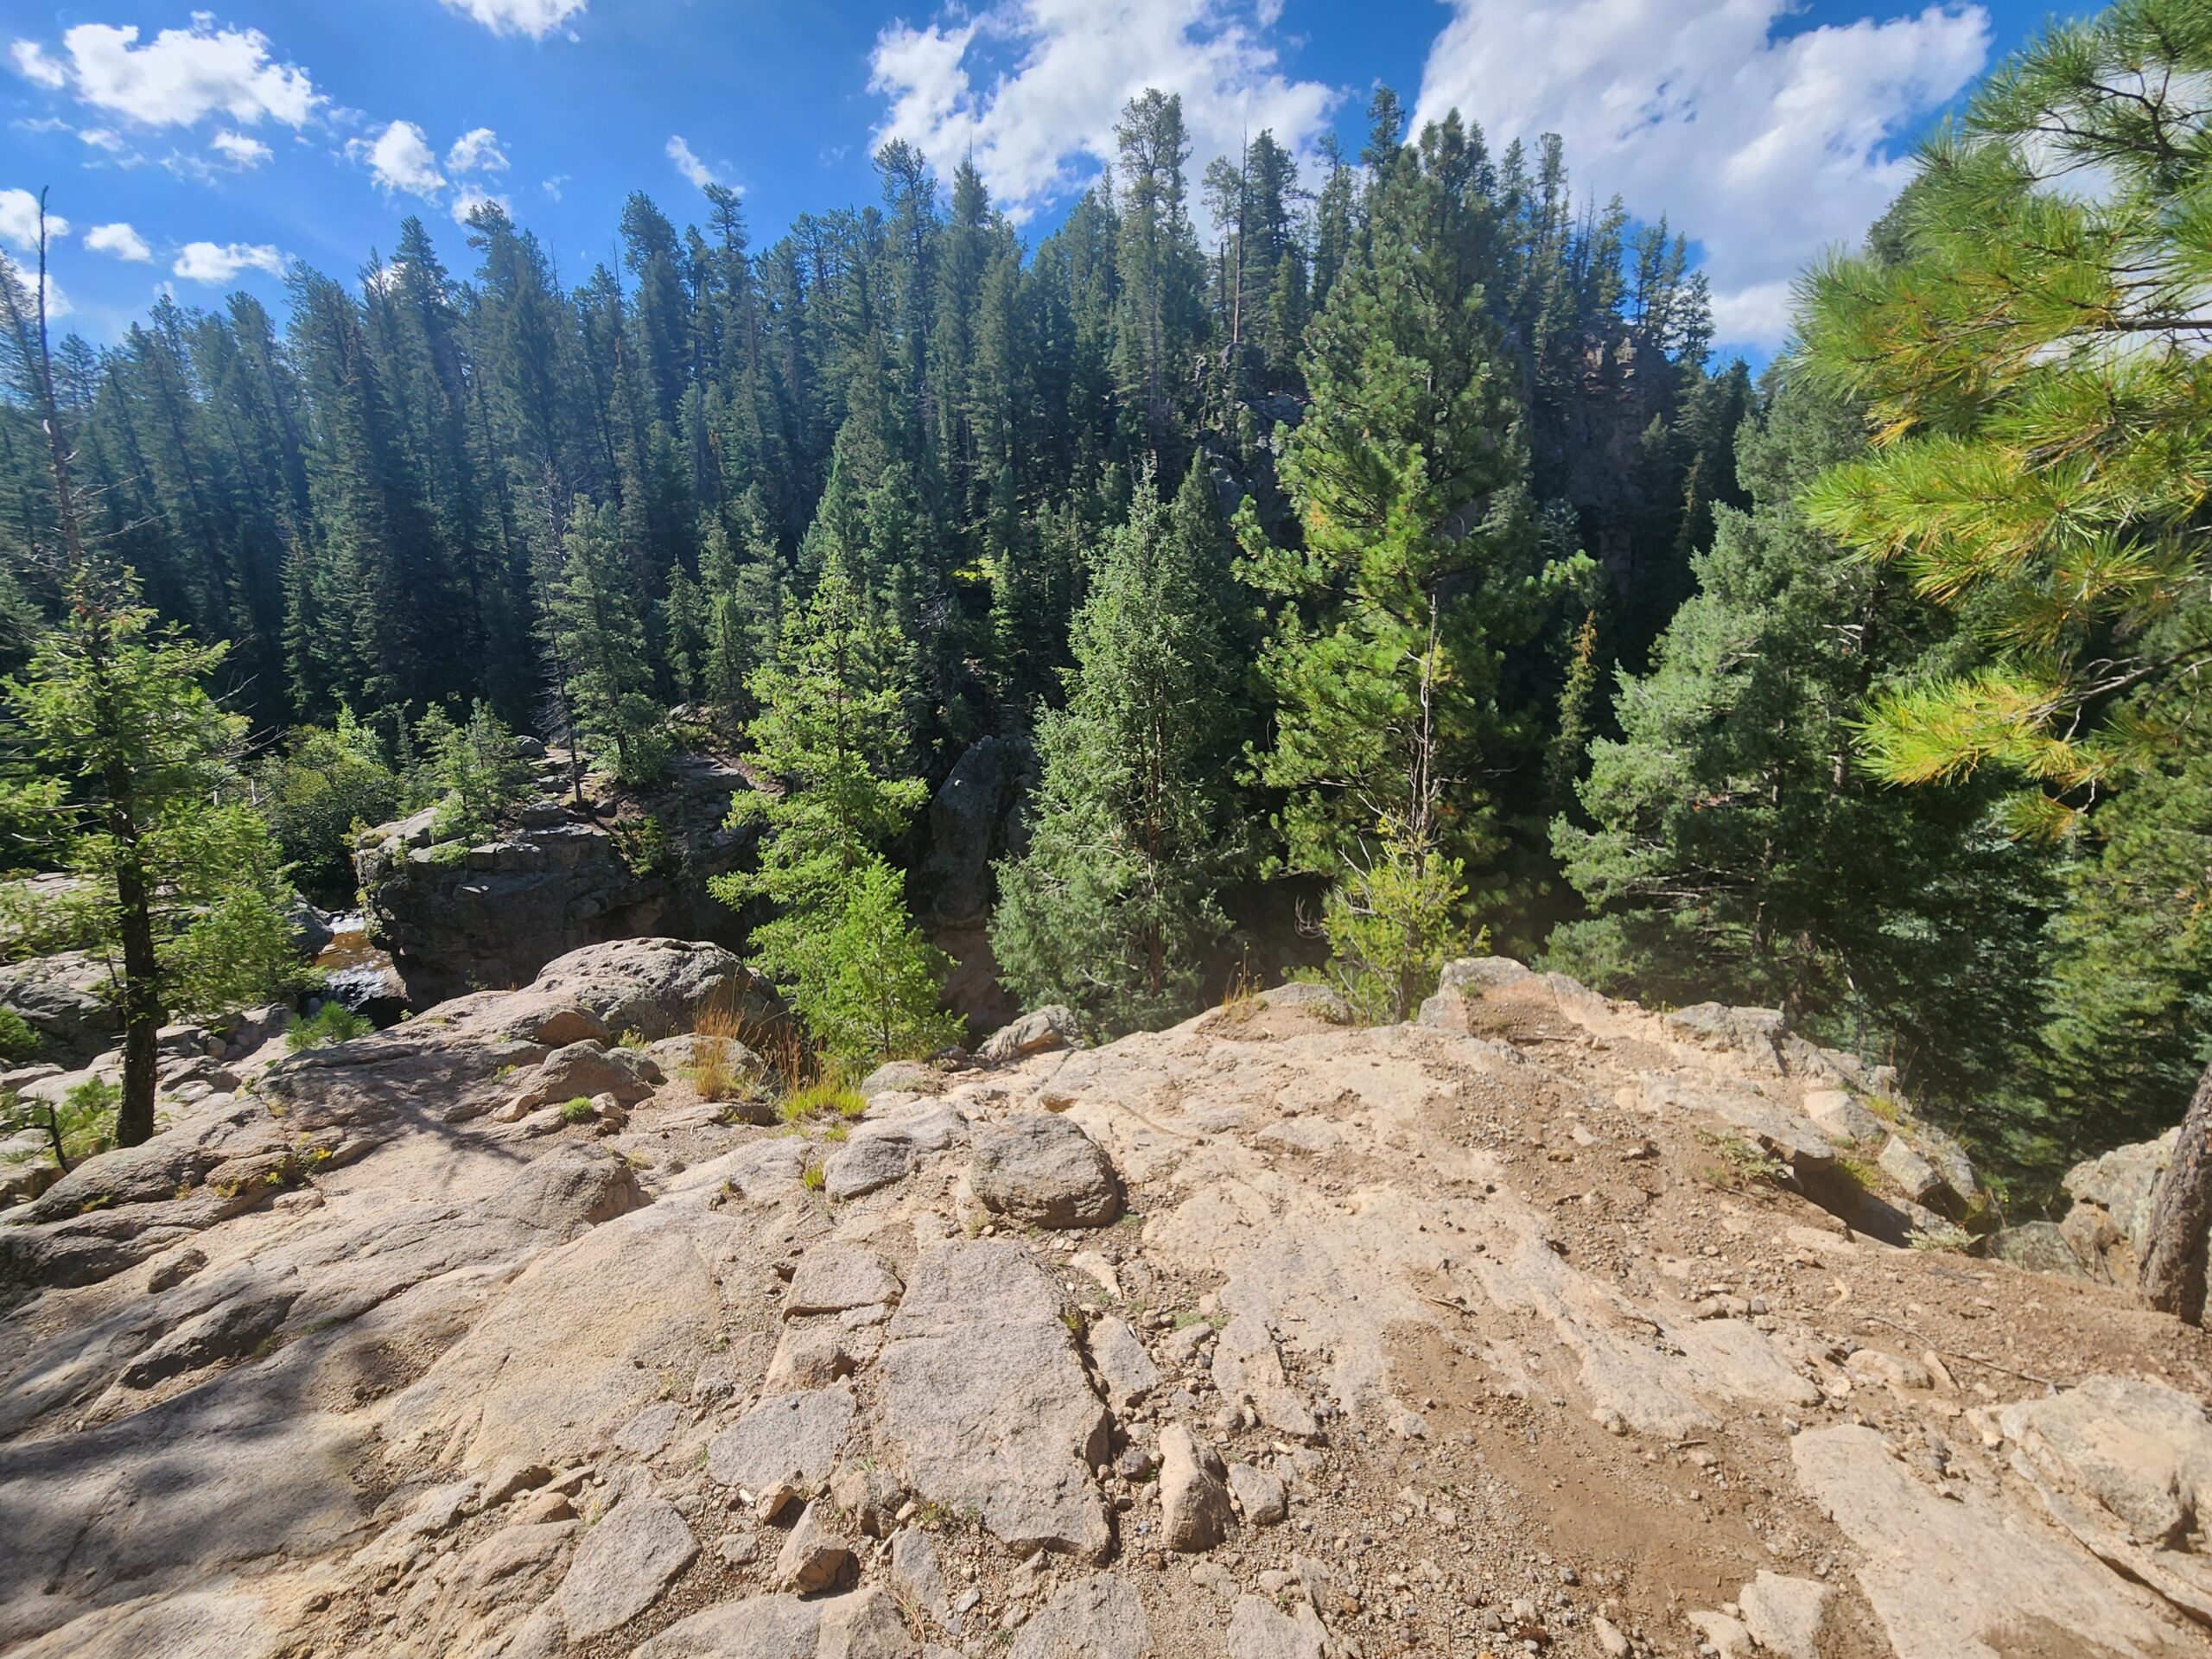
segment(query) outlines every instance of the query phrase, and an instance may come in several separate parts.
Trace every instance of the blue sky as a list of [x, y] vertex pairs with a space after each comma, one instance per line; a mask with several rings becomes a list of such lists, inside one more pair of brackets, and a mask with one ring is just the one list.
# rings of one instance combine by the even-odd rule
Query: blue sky
[[499, 196], [553, 249], [570, 281], [607, 259], [622, 198], [642, 187], [679, 222], [698, 216], [706, 178], [741, 188], [758, 243], [772, 239], [797, 212], [874, 199], [868, 154], [884, 137], [906, 136], [945, 165], [972, 152], [1000, 200], [1039, 233], [1096, 174], [1121, 102], [1147, 84], [1182, 92], [1197, 149], [1192, 168], [1263, 126], [1304, 152], [1332, 129], [1357, 146], [1371, 87], [1387, 81], [1422, 116], [1459, 106], [1494, 137], [1560, 130], [1581, 194], [1622, 194], [1639, 217], [1667, 216], [1700, 243], [1726, 342], [1770, 349], [1784, 332], [1789, 276], [1822, 245], [1856, 237], [1897, 187], [1910, 141], [2045, 15], [2007, 0], [1891, 10], [1830, 0], [1020, 0], [929, 11], [844, 0], [236, 0], [221, 9], [102, 0], [61, 7], [0, 2], [0, 245], [21, 252], [31, 195], [44, 185], [67, 227], [54, 258], [73, 327], [111, 340], [166, 286], [186, 303], [212, 303], [238, 285], [276, 300], [288, 259], [350, 274], [419, 212], [459, 272], [472, 265], [455, 215], [475, 194]]

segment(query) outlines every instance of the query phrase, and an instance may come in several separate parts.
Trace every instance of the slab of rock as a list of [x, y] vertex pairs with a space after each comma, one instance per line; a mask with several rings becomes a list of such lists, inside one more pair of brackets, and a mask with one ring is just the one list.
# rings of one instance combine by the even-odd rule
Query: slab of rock
[[823, 1517], [821, 1503], [808, 1503], [779, 1550], [773, 1577], [778, 1587], [804, 1596], [833, 1588], [855, 1565], [850, 1541], [830, 1527]]
[[709, 1443], [707, 1471], [715, 1480], [762, 1497], [782, 1491], [804, 1498], [822, 1491], [827, 1483], [852, 1423], [857, 1403], [850, 1388], [837, 1386], [798, 1392], [765, 1400]]
[[821, 1603], [822, 1622], [815, 1659], [911, 1659], [918, 1649], [893, 1597], [873, 1586]]
[[1269, 1526], [1280, 1523], [1287, 1516], [1287, 1502], [1284, 1483], [1279, 1478], [1246, 1463], [1233, 1460], [1227, 1465], [1227, 1485], [1249, 1524]]
[[1847, 1090], [1808, 1090], [1802, 1099], [1804, 1114], [1816, 1127], [1831, 1138], [1870, 1144], [1881, 1140], [1887, 1129], [1884, 1122]]
[[1686, 1616], [1688, 1623], [1700, 1633], [1705, 1648], [1717, 1659], [1755, 1659], [1753, 1642], [1751, 1634], [1740, 1620], [1717, 1611], [1692, 1611]]
[[1210, 1368], [1217, 1388], [1226, 1398], [1249, 1402], [1265, 1425], [1285, 1435], [1310, 1441], [1318, 1436], [1320, 1428], [1308, 1404], [1289, 1386], [1277, 1344], [1261, 1319], [1240, 1314], [1222, 1331], [1215, 1344]]
[[1184, 1553], [1203, 1552], [1220, 1543], [1234, 1522], [1218, 1453], [1197, 1440], [1184, 1424], [1171, 1424], [1161, 1432], [1159, 1489], [1162, 1511], [1162, 1540], [1167, 1548]]
[[977, 1058], [987, 1064], [1003, 1064], [1039, 1053], [1073, 1046], [1079, 1039], [1080, 1025], [1071, 1009], [1061, 1005], [1049, 1005], [1027, 1014], [992, 1035], [977, 1052]]
[[1259, 1596], [1244, 1595], [1236, 1605], [1226, 1637], [1227, 1659], [1323, 1659], [1327, 1634], [1310, 1606], [1300, 1601], [1287, 1617]]
[[1532, 972], [1521, 963], [1506, 957], [1462, 958], [1446, 964], [1440, 974], [1437, 992], [1423, 1002], [1416, 1020], [1422, 1026], [1467, 1033], [1473, 1027], [1472, 1007], [1491, 992], [1533, 979]]
[[2020, 1401], [2005, 1408], [1998, 1421], [2013, 1447], [2013, 1465], [2037, 1488], [2055, 1518], [2094, 1553], [2120, 1572], [2149, 1586], [2189, 1615], [2212, 1624], [2212, 1560], [2190, 1548], [2212, 1517], [2212, 1427], [2200, 1402], [2187, 1395], [2148, 1381], [2097, 1375], [2062, 1394]]
[[817, 1659], [824, 1604], [772, 1594], [721, 1605], [683, 1618], [635, 1649], [631, 1659]]
[[594, 1042], [582, 1041], [555, 1050], [507, 1105], [506, 1111], [519, 1116], [538, 1107], [606, 1094], [625, 1106], [648, 1097], [663, 1077], [658, 1065], [641, 1052], [627, 1049], [607, 1049]]
[[581, 1642], [622, 1625], [643, 1612], [696, 1556], [699, 1548], [680, 1513], [669, 1503], [652, 1496], [634, 1496], [622, 1500], [584, 1537], [555, 1599], [571, 1642]]
[[1111, 1573], [1100, 1573], [1074, 1581], [1059, 1591], [1017, 1631], [1008, 1659], [1153, 1659], [1156, 1649], [1141, 1601], [1128, 1585]]
[[912, 1172], [915, 1149], [907, 1137], [893, 1132], [855, 1136], [823, 1162], [824, 1193], [833, 1200], [848, 1202], [903, 1180]]
[[1859, 1553], [1856, 1577], [1898, 1659], [2008, 1659], [2024, 1651], [2083, 1652], [2127, 1659], [2159, 1659], [2198, 1649], [2200, 1642], [2152, 1592], [2123, 1580], [2071, 1540], [2005, 1508], [2002, 1500], [1975, 1491], [1954, 1502], [1916, 1482], [1876, 1430], [1852, 1425], [1802, 1432], [1789, 1443], [1799, 1484], [1831, 1517]]
[[987, 1209], [1021, 1222], [1052, 1229], [1099, 1227], [1111, 1224], [1122, 1213], [1121, 1182], [1107, 1154], [1073, 1121], [1051, 1113], [1015, 1116], [976, 1139], [968, 1179], [976, 1197]]
[[1122, 1411], [1146, 1397], [1160, 1382], [1160, 1372], [1144, 1344], [1128, 1322], [1116, 1316], [1096, 1319], [1088, 1329], [1088, 1345], [1092, 1362], [1107, 1389], [1109, 1400], [1116, 1411]]
[[1878, 1156], [1878, 1166], [1907, 1196], [1917, 1203], [1923, 1203], [1942, 1192], [1946, 1185], [1942, 1173], [1900, 1135], [1891, 1135]]
[[925, 1062], [911, 1060], [892, 1060], [879, 1066], [859, 1083], [858, 1091], [863, 1098], [872, 1101], [880, 1095], [894, 1093], [922, 1095], [937, 1093], [944, 1083], [942, 1074]]
[[831, 1242], [813, 1245], [800, 1257], [782, 1303], [785, 1318], [833, 1313], [874, 1305], [888, 1306], [896, 1303], [904, 1287], [891, 1262], [880, 1253], [863, 1246]]
[[1106, 1457], [1109, 1417], [1090, 1385], [1056, 1289], [1020, 1246], [1008, 1239], [946, 1242], [925, 1252], [916, 1263], [876, 1368], [882, 1380], [884, 1430], [904, 1465], [908, 1485], [925, 1499], [958, 1511], [974, 1509], [989, 1530], [1021, 1555], [1043, 1548], [1098, 1561], [1110, 1547], [1111, 1534], [1091, 1470]]
[[1760, 1651], [1778, 1656], [1778, 1659], [1821, 1659], [1819, 1637], [1827, 1605], [1833, 1593], [1830, 1586], [1815, 1580], [1800, 1579], [1764, 1571], [1739, 1592], [1738, 1602], [1743, 1624]]
[[[1834, 1147], [1808, 1119], [1746, 1088], [1724, 1085], [1704, 1087], [1656, 1075], [1642, 1078], [1642, 1106], [1648, 1112], [1687, 1111], [1717, 1119], [1800, 1171], [1825, 1169], [1834, 1163]], [[1760, 1011], [1724, 1010], [1730, 1014]]]
[[891, 1538], [889, 1580], [896, 1593], [941, 1623], [950, 1602], [937, 1543], [928, 1532], [911, 1525], [896, 1531]]

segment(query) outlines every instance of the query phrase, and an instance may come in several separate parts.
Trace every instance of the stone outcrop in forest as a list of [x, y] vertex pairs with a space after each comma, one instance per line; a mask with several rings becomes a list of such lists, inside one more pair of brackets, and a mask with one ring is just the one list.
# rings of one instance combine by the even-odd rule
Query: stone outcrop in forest
[[777, 1124], [751, 1054], [697, 1024], [770, 1011], [761, 987], [722, 949], [655, 938], [592, 946], [553, 961], [527, 989], [462, 996], [384, 1033], [293, 1056], [267, 1045], [142, 1147], [87, 1161], [0, 1229], [0, 1649], [43, 1659], [372, 1655], [726, 1656], [1010, 1655], [1024, 1659], [1500, 1653], [1969, 1656], [2202, 1654], [2212, 1605], [2200, 1509], [2212, 1471], [2212, 1344], [2115, 1291], [1937, 1247], [1972, 1213], [1974, 1177], [1859, 1067], [1744, 1009], [1653, 1014], [1494, 958], [1454, 964], [1414, 1024], [1357, 1029], [1328, 991], [1286, 987], [1093, 1050], [1041, 1010], [971, 1063], [889, 1066], [828, 1116]]

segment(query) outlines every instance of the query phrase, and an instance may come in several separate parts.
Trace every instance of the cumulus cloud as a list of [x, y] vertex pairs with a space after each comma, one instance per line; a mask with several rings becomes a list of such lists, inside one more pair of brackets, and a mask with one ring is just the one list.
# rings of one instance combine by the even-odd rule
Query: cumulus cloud
[[149, 262], [153, 257], [151, 249], [137, 230], [129, 222], [118, 222], [94, 226], [86, 232], [83, 239], [86, 249], [109, 254], [124, 262], [139, 263]]
[[507, 170], [509, 159], [499, 146], [495, 130], [486, 127], [479, 127], [466, 133], [451, 146], [446, 159], [447, 170], [456, 175], [474, 172], [499, 172]]
[[542, 40], [585, 10], [588, 0], [444, 0], [448, 9], [469, 16], [497, 34], [513, 34]]
[[201, 12], [187, 29], [164, 29], [143, 46], [137, 27], [86, 23], [66, 30], [58, 54], [31, 40], [14, 41], [10, 54], [18, 74], [44, 88], [70, 91], [80, 102], [149, 126], [185, 126], [219, 112], [248, 127], [268, 118], [296, 130], [308, 120], [321, 100], [305, 69], [273, 60], [270, 40], [258, 30], [218, 28], [211, 16]]
[[721, 181], [711, 168], [693, 151], [686, 140], [682, 136], [672, 136], [667, 142], [664, 151], [682, 175], [696, 188], [702, 189]]
[[244, 270], [255, 270], [281, 276], [284, 269], [284, 256], [274, 246], [233, 243], [221, 245], [209, 241], [194, 241], [183, 245], [172, 267], [174, 276], [188, 281], [213, 285], [231, 283]]
[[1294, 150], [1307, 149], [1339, 94], [1324, 83], [1289, 79], [1264, 35], [1280, 6], [1268, 0], [1010, 0], [1000, 8], [973, 16], [951, 16], [921, 29], [897, 22], [880, 33], [871, 56], [871, 89], [890, 101], [877, 140], [904, 138], [944, 165], [970, 154], [996, 200], [1018, 219], [1086, 185], [1115, 156], [1114, 124], [1127, 100], [1150, 87], [1180, 95], [1192, 145], [1194, 179], [1213, 156], [1237, 154], [1247, 134], [1267, 129]]
[[1827, 245], [1853, 240], [1878, 217], [1910, 175], [1900, 135], [1965, 86], [1987, 60], [1991, 22], [1980, 5], [1932, 5], [1914, 16], [1781, 32], [1796, 9], [1789, 0], [1567, 0], [1539, 7], [1517, 0], [1452, 0], [1455, 16], [1430, 48], [1415, 121], [1439, 118], [1453, 107], [1481, 124], [1494, 146], [1554, 131], [1564, 138], [1569, 170], [1585, 199], [1621, 194], [1630, 212], [1649, 220], [1662, 215], [1703, 245], [1721, 338], [1774, 346], [1788, 333], [1791, 276]]
[[[39, 199], [29, 191], [20, 188], [0, 189], [0, 242], [26, 251], [35, 250], [39, 228]], [[46, 223], [49, 241], [58, 241], [67, 235], [70, 225], [67, 219], [49, 213]]]
[[273, 154], [270, 148], [264, 143], [232, 130], [226, 130], [217, 132], [210, 142], [211, 147], [240, 170], [251, 170], [269, 161]]
[[368, 165], [378, 183], [389, 191], [412, 194], [427, 199], [435, 198], [448, 182], [438, 168], [437, 158], [422, 127], [411, 122], [395, 119], [373, 139], [355, 139], [347, 145], [348, 153]]

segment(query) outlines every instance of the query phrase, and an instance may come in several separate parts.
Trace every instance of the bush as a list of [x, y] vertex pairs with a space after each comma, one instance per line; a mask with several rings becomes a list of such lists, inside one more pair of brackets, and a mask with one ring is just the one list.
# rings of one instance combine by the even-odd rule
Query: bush
[[563, 1122], [571, 1125], [582, 1124], [592, 1120], [595, 1114], [591, 1101], [587, 1097], [579, 1096], [571, 1098], [562, 1105], [560, 1110]]
[[501, 818], [531, 791], [531, 767], [517, 753], [515, 735], [480, 699], [474, 706], [467, 724], [459, 724], [434, 705], [416, 725], [414, 738], [420, 759], [408, 773], [407, 798], [410, 805], [438, 803], [434, 829], [437, 840], [480, 840], [492, 834]]
[[340, 896], [352, 889], [351, 842], [357, 826], [381, 823], [394, 816], [401, 804], [401, 781], [372, 731], [342, 708], [334, 728], [300, 728], [287, 734], [282, 751], [265, 755], [249, 772], [252, 803], [266, 818], [286, 861], [296, 865], [302, 885], [320, 897]]
[[325, 1001], [312, 1016], [296, 1023], [286, 1035], [287, 1046], [294, 1053], [332, 1043], [341, 1043], [370, 1034], [375, 1028], [370, 1020], [334, 1001]]
[[35, 1052], [38, 1039], [32, 1029], [23, 1019], [12, 1009], [0, 1007], [0, 1058], [18, 1061], [29, 1059]]

